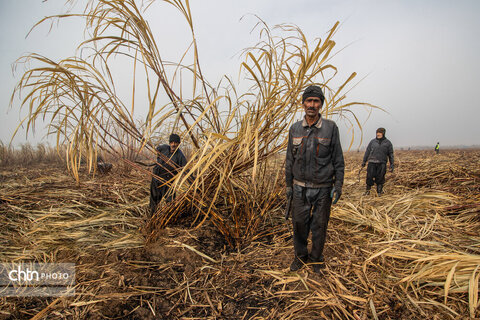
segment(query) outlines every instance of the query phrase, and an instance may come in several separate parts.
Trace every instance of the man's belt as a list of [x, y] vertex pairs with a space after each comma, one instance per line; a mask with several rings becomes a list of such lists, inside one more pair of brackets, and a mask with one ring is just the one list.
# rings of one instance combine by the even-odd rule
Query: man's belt
[[309, 182], [302, 182], [295, 179], [293, 179], [293, 184], [303, 187], [310, 188], [319, 188], [330, 187], [331, 185], [330, 183], [318, 184], [313, 183]]

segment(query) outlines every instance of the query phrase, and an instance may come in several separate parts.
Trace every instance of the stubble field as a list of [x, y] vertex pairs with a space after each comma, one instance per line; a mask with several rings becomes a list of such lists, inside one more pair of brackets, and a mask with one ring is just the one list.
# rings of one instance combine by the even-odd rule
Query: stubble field
[[[62, 165], [41, 164], [24, 167], [9, 165], [0, 168], [1, 261], [72, 262], [76, 264], [76, 292], [73, 297], [31, 298], [0, 297], [0, 319], [389, 319], [463, 319], [480, 316], [478, 290], [480, 274], [480, 150], [450, 150], [436, 155], [431, 151], [396, 151], [397, 167], [394, 173], [388, 173], [384, 196], [379, 197], [374, 193], [363, 197], [365, 170], [359, 173], [362, 153], [346, 153], [346, 172], [343, 196], [332, 212], [325, 251], [326, 267], [321, 275], [314, 274], [308, 266], [297, 272], [288, 271], [293, 255], [291, 227], [283, 218], [282, 206], [268, 214], [267, 222], [249, 243], [239, 248], [232, 249], [213, 226], [206, 224], [197, 229], [191, 227], [192, 217], [186, 216], [164, 230], [157, 242], [146, 245], [144, 240], [150, 176], [141, 171], [124, 172], [116, 166], [110, 174], [84, 177], [77, 185]], [[285, 203], [284, 195], [279, 193], [270, 195]]]

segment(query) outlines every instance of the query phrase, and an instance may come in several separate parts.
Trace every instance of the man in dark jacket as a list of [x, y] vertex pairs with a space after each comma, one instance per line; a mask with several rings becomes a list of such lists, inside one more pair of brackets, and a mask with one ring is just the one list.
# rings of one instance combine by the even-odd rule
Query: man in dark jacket
[[368, 161], [365, 195], [369, 194], [371, 188], [376, 182], [377, 188], [377, 194], [379, 195], [383, 193], [383, 186], [385, 182], [386, 167], [388, 158], [390, 165], [390, 171], [393, 172], [394, 168], [394, 160], [393, 145], [385, 136], [386, 129], [382, 128], [378, 128], [376, 131], [376, 138], [370, 141], [363, 158], [362, 167], [364, 167]]
[[[319, 112], [324, 102], [324, 96], [320, 86], [310, 86], [303, 92], [302, 101], [305, 112], [305, 118], [291, 126], [289, 133], [286, 161], [286, 189], [287, 197], [292, 199], [292, 216], [295, 257], [290, 267], [293, 272], [299, 269], [309, 260], [312, 262], [314, 271], [318, 273], [324, 266], [323, 252], [333, 196], [335, 204], [341, 196], [344, 176], [344, 160], [340, 140], [338, 128], [333, 121], [322, 118]], [[307, 241], [311, 229], [312, 235], [312, 250], [308, 254]]]
[[[160, 145], [156, 148], [157, 154], [157, 161], [153, 169], [154, 176], [152, 178], [150, 190], [150, 213], [153, 215], [159, 202], [169, 191], [170, 187], [169, 182], [180, 169], [185, 166], [187, 162], [183, 153], [179, 148], [180, 138], [176, 133], [169, 136], [169, 145]], [[173, 194], [169, 194], [167, 200], [170, 201], [173, 199]]]

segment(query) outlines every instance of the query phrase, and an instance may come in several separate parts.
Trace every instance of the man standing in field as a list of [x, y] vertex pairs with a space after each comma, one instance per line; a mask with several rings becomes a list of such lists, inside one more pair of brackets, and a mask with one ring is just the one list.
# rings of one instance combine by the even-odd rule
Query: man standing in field
[[[344, 177], [344, 159], [341, 146], [338, 127], [333, 121], [322, 118], [319, 112], [325, 99], [322, 89], [318, 86], [313, 85], [306, 88], [302, 96], [302, 101], [305, 112], [304, 119], [292, 125], [289, 132], [285, 171], [286, 175], [286, 188], [287, 198], [292, 199], [292, 210], [293, 236], [295, 257], [290, 267], [292, 271], [298, 270], [309, 261], [313, 263], [313, 269], [317, 274], [324, 266], [324, 258], [323, 253], [332, 200], [336, 203], [341, 196]], [[312, 248], [309, 255], [307, 245], [310, 229], [312, 233]]]
[[[153, 169], [154, 178], [152, 177], [150, 192], [150, 209], [151, 215], [153, 215], [159, 202], [169, 192], [170, 186], [166, 183], [172, 179], [179, 170], [186, 165], [187, 161], [183, 153], [179, 148], [180, 138], [177, 134], [171, 134], [169, 138], [169, 145], [160, 145], [156, 148], [157, 154], [157, 161]], [[172, 200], [173, 196], [171, 193], [167, 198], [168, 202]]]
[[439, 143], [438, 141], [435, 147], [435, 150], [436, 154], [439, 154]]
[[378, 128], [376, 131], [376, 138], [371, 140], [367, 148], [363, 158], [362, 167], [364, 167], [368, 161], [365, 195], [368, 195], [373, 185], [377, 184], [377, 194], [380, 195], [383, 193], [383, 186], [385, 182], [385, 178], [387, 161], [387, 156], [390, 163], [390, 171], [393, 172], [394, 168], [394, 162], [393, 145], [385, 136], [386, 129], [382, 128]]

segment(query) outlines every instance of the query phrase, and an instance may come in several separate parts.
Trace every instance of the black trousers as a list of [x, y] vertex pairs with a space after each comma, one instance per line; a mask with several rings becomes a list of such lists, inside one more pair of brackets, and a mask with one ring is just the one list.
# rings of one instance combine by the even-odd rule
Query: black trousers
[[[325, 243], [328, 223], [329, 219], [332, 200], [330, 197], [331, 187], [319, 188], [305, 188], [294, 184], [293, 189], [292, 212], [293, 236], [295, 255], [305, 263], [309, 257], [312, 262], [319, 262], [323, 261], [323, 251]], [[309, 256], [307, 245], [310, 231], [312, 232], [312, 249]]]
[[375, 182], [378, 185], [383, 185], [385, 182], [386, 167], [386, 163], [375, 163], [369, 162], [368, 165], [367, 169], [367, 173], [366, 184], [369, 186], [373, 186]]
[[[153, 216], [158, 204], [162, 199], [168, 193], [169, 189], [170, 189], [168, 185], [164, 185], [163, 182], [161, 182], [154, 178], [152, 178], [150, 189], [150, 205], [149, 203], [150, 211], [150, 215]], [[172, 195], [168, 195], [169, 199], [166, 199], [171, 201]]]

